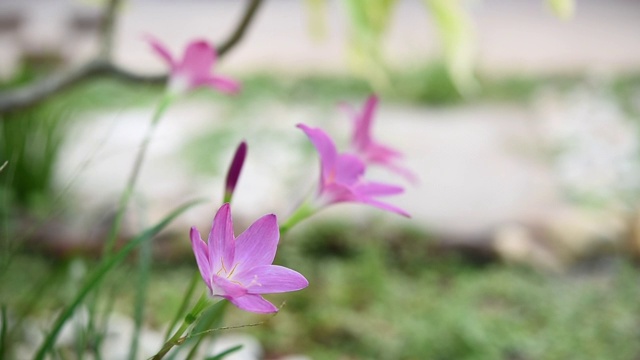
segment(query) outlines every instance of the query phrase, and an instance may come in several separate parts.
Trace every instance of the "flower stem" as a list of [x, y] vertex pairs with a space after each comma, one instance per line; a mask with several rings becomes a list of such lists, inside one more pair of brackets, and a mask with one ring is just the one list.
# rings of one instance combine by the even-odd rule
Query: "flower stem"
[[291, 215], [280, 227], [280, 232], [281, 236], [282, 236], [298, 223], [314, 214], [318, 209], [307, 201], [304, 201]]
[[169, 93], [165, 93], [158, 105], [154, 113], [149, 127], [136, 156], [135, 162], [125, 188], [120, 198], [118, 207], [113, 225], [110, 230], [105, 246], [105, 254], [111, 254], [124, 217], [125, 212], [136, 184], [144, 159], [153, 134], [162, 116], [170, 104], [173, 98]]
[[177, 324], [180, 320], [181, 316], [187, 309], [188, 304], [190, 302], [199, 279], [201, 278], [200, 272], [195, 272], [189, 284], [179, 308], [179, 309], [166, 332], [164, 339], [165, 343], [171, 335], [171, 331]]
[[181, 325], [171, 338], [168, 339], [158, 353], [152, 357], [152, 360], [160, 360], [175, 346], [182, 344], [186, 340], [182, 336], [191, 325], [197, 320], [199, 316], [210, 304], [207, 294], [203, 294], [189, 313], [185, 317]]

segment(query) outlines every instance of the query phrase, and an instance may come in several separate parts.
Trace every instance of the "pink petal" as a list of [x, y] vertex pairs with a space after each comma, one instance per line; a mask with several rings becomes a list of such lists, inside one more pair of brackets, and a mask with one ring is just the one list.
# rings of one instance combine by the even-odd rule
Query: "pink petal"
[[411, 171], [405, 167], [398, 164], [398, 159], [402, 158], [403, 154], [396, 150], [377, 143], [371, 142], [363, 155], [365, 158], [365, 162], [381, 166], [386, 168], [402, 176], [410, 182], [414, 184], [418, 184], [418, 177]]
[[168, 64], [172, 72], [176, 65], [170, 53], [166, 47], [156, 39], [154, 37], [147, 35], [145, 39], [151, 46], [154, 51]]
[[302, 124], [298, 124], [297, 127], [304, 131], [320, 155], [322, 183], [327, 183], [327, 179], [332, 178], [336, 175], [334, 173], [338, 154], [335, 145], [329, 136], [325, 132], [318, 128], [312, 128]]
[[354, 107], [349, 104], [345, 102], [340, 102], [338, 105], [339, 109], [345, 113], [346, 113], [348, 117], [352, 118], [352, 120], [356, 121], [358, 116], [358, 114]]
[[395, 206], [376, 200], [372, 198], [364, 197], [358, 199], [358, 203], [359, 202], [380, 208], [380, 209], [388, 211], [410, 218], [410, 214], [403, 210]]
[[235, 189], [240, 176], [240, 174], [244, 164], [247, 152], [247, 143], [244, 141], [242, 141], [237, 148], [226, 176], [225, 187], [225, 194], [229, 194], [232, 195]]
[[276, 252], [279, 239], [279, 231], [276, 216], [272, 214], [262, 217], [254, 222], [249, 228], [239, 235], [236, 241], [236, 247], [235, 260], [236, 264], [235, 276], [241, 275], [246, 271], [258, 266], [267, 265], [271, 265], [275, 257]]
[[356, 196], [351, 188], [342, 184], [337, 183], [333, 183], [323, 187], [321, 195], [321, 201], [326, 205], [334, 203], [343, 202], [358, 201]]
[[222, 269], [226, 273], [230, 272], [234, 264], [235, 243], [233, 231], [233, 226], [229, 204], [225, 202], [214, 217], [212, 228], [208, 238], [209, 252], [209, 260], [212, 268], [212, 272], [217, 273]]
[[217, 75], [213, 75], [199, 80], [195, 86], [208, 86], [216, 90], [229, 94], [236, 94], [240, 91], [241, 87], [240, 83], [232, 79], [224, 77]]
[[378, 99], [376, 95], [371, 95], [365, 103], [362, 114], [360, 116], [357, 120], [353, 138], [356, 148], [362, 149], [368, 145], [371, 141], [371, 125], [373, 120], [373, 116], [378, 103]]
[[257, 313], [273, 313], [278, 311], [278, 308], [268, 301], [259, 295], [254, 295], [248, 294], [242, 297], [232, 298], [228, 298], [229, 301], [239, 308], [246, 311]]
[[415, 185], [417, 185], [419, 182], [418, 176], [413, 172], [407, 168], [396, 164], [395, 163], [386, 164], [385, 167], [403, 177], [411, 183]]
[[366, 150], [367, 155], [372, 162], [383, 163], [388, 163], [393, 159], [397, 159], [403, 157], [402, 153], [396, 150], [381, 144], [372, 141], [369, 145]]
[[360, 183], [354, 190], [355, 193], [361, 196], [373, 197], [374, 196], [383, 196], [394, 195], [399, 194], [404, 192], [404, 188], [397, 186], [374, 182]]
[[244, 296], [248, 293], [248, 290], [243, 286], [224, 277], [219, 276], [214, 274], [212, 277], [212, 288], [213, 292], [212, 295], [217, 296], [221, 296], [227, 298], [227, 299]]
[[360, 180], [365, 171], [365, 165], [357, 156], [350, 154], [340, 154], [337, 158], [335, 170], [335, 181], [341, 184], [345, 185], [350, 186], [354, 184]]
[[190, 231], [190, 235], [192, 246], [195, 256], [198, 267], [203, 279], [209, 288], [211, 287], [211, 269], [208, 257], [208, 251], [206, 243], [202, 240], [200, 234], [196, 228], [192, 227]]
[[216, 58], [213, 48], [206, 41], [200, 40], [189, 43], [186, 49], [182, 60], [178, 67], [177, 71], [185, 75], [190, 79], [191, 83], [190, 85], [195, 86], [195, 82], [199, 79], [207, 78]]
[[273, 265], [262, 266], [256, 267], [244, 273], [240, 276], [234, 278], [245, 285], [249, 293], [254, 294], [283, 293], [282, 292], [296, 291], [307, 287], [309, 283], [305, 277], [296, 271], [281, 266]]

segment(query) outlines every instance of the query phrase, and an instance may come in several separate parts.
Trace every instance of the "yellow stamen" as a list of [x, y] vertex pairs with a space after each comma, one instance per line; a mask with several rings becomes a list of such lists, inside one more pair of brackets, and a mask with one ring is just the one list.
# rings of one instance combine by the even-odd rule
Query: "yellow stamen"
[[231, 271], [228, 275], [227, 278], [230, 278], [233, 274], [239, 264], [240, 263], [236, 263], [233, 267]]

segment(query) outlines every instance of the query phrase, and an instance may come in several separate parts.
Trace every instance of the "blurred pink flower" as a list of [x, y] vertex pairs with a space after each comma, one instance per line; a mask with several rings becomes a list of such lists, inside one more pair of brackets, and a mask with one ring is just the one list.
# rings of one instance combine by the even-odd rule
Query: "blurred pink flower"
[[240, 84], [236, 81], [232, 79], [218, 75], [212, 74], [211, 70], [215, 63], [217, 55], [214, 48], [207, 42], [203, 40], [198, 40], [190, 42], [187, 46], [181, 60], [174, 59], [166, 47], [155, 38], [147, 36], [147, 40], [155, 52], [166, 62], [170, 69], [170, 77], [169, 88], [174, 92], [181, 93], [192, 90], [199, 87], [208, 87], [225, 93], [232, 94], [239, 92], [240, 88]]
[[365, 164], [359, 157], [346, 153], [338, 153], [334, 143], [326, 133], [318, 128], [312, 128], [300, 123], [299, 128], [304, 131], [319, 153], [321, 166], [321, 173], [319, 195], [321, 206], [341, 202], [358, 202], [370, 205], [405, 216], [410, 217], [408, 213], [398, 207], [376, 200], [375, 197], [394, 195], [404, 192], [402, 187], [374, 182], [367, 182], [364, 178]]
[[256, 221], [235, 239], [229, 203], [222, 206], [216, 213], [208, 239], [208, 244], [203, 241], [196, 227], [191, 227], [190, 236], [193, 249], [200, 272], [212, 296], [225, 298], [242, 310], [259, 313], [270, 313], [278, 310], [273, 304], [263, 298], [261, 294], [295, 291], [307, 287], [308, 281], [300, 274], [293, 270], [273, 264], [279, 240], [279, 230], [275, 214], [266, 215]]
[[403, 158], [403, 154], [394, 149], [379, 143], [373, 139], [372, 132], [372, 125], [375, 110], [379, 101], [377, 95], [371, 95], [366, 101], [361, 113], [346, 104], [341, 105], [353, 119], [354, 123], [354, 130], [351, 141], [354, 152], [360, 156], [366, 164], [373, 164], [385, 167], [403, 176], [411, 182], [416, 182], [417, 178], [410, 170], [398, 164], [399, 160]]

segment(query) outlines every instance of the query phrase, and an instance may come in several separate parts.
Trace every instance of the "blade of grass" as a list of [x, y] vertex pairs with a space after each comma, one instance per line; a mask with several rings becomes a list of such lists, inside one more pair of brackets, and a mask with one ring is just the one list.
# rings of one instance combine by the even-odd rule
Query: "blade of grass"
[[187, 310], [189, 304], [192, 298], [197, 284], [200, 277], [201, 276], [199, 272], [195, 272], [189, 284], [186, 292], [182, 302], [174, 318], [170, 324], [168, 328], [164, 338], [164, 343], [168, 340], [172, 334], [173, 330], [180, 321]]
[[[91, 332], [91, 350], [95, 360], [100, 360], [102, 359], [100, 351], [103, 342], [108, 335], [107, 332], [109, 324], [109, 319], [115, 306], [117, 291], [117, 289], [112, 287], [109, 291], [109, 295], [107, 297], [107, 301], [104, 310], [99, 312], [94, 308], [89, 312], [90, 322], [93, 325], [88, 328]], [[93, 305], [97, 304], [97, 300], [88, 302]], [[94, 296], [99, 295], [97, 291], [93, 293]], [[99, 320], [95, 320], [100, 316], [100, 312], [102, 315]]]
[[56, 267], [52, 272], [48, 272], [46, 278], [41, 281], [36, 282], [33, 286], [27, 293], [22, 300], [19, 301], [20, 307], [16, 309], [16, 320], [11, 329], [8, 329], [9, 333], [7, 336], [12, 336], [13, 331], [19, 331], [28, 314], [32, 314], [33, 312], [47, 296], [53, 286], [54, 287], [59, 286], [59, 278], [64, 270], [60, 267]]
[[139, 338], [144, 318], [144, 310], [147, 292], [152, 259], [151, 248], [151, 242], [145, 242], [141, 245], [138, 260], [138, 282], [134, 312], [134, 318], [135, 326], [130, 348], [129, 353], [129, 360], [135, 360], [137, 356]]
[[90, 291], [100, 284], [105, 275], [116, 265], [123, 261], [132, 250], [143, 242], [148, 240], [157, 234], [179, 215], [197, 204], [205, 202], [203, 200], [197, 200], [186, 203], [172, 212], [156, 225], [146, 230], [141, 234], [130, 241], [119, 251], [104, 260], [92, 274], [88, 278], [86, 285], [84, 285], [70, 304], [58, 317], [52, 327], [51, 331], [47, 336], [33, 359], [39, 360], [43, 360], [48, 352], [52, 347], [56, 339], [64, 324], [74, 312], [76, 308], [84, 299]]
[[[191, 333], [199, 333], [214, 328], [219, 327], [222, 322], [228, 302], [229, 301], [221, 301], [205, 311]], [[208, 334], [206, 333], [198, 336], [187, 357], [186, 360], [190, 360], [194, 358], [201, 343]]]
[[209, 357], [204, 360], [221, 360], [226, 356], [241, 349], [242, 349], [243, 345], [236, 345], [238, 346], [234, 346], [212, 357]]
[[0, 358], [3, 359], [7, 358], [7, 348], [8, 344], [7, 339], [8, 323], [7, 308], [4, 303], [1, 307], [1, 316], [0, 339]]
[[[168, 358], [168, 360], [174, 360], [181, 349], [186, 348], [191, 344], [196, 348], [201, 340], [203, 335], [212, 327], [218, 326], [222, 321], [222, 317], [224, 314], [228, 301], [224, 300], [225, 301], [220, 301], [208, 308], [201, 316], [189, 334], [185, 337], [185, 341], [181, 347], [176, 351], [172, 352]], [[196, 350], [193, 347], [188, 356], [193, 356]], [[190, 335], [195, 333], [198, 339], [196, 339]]]

